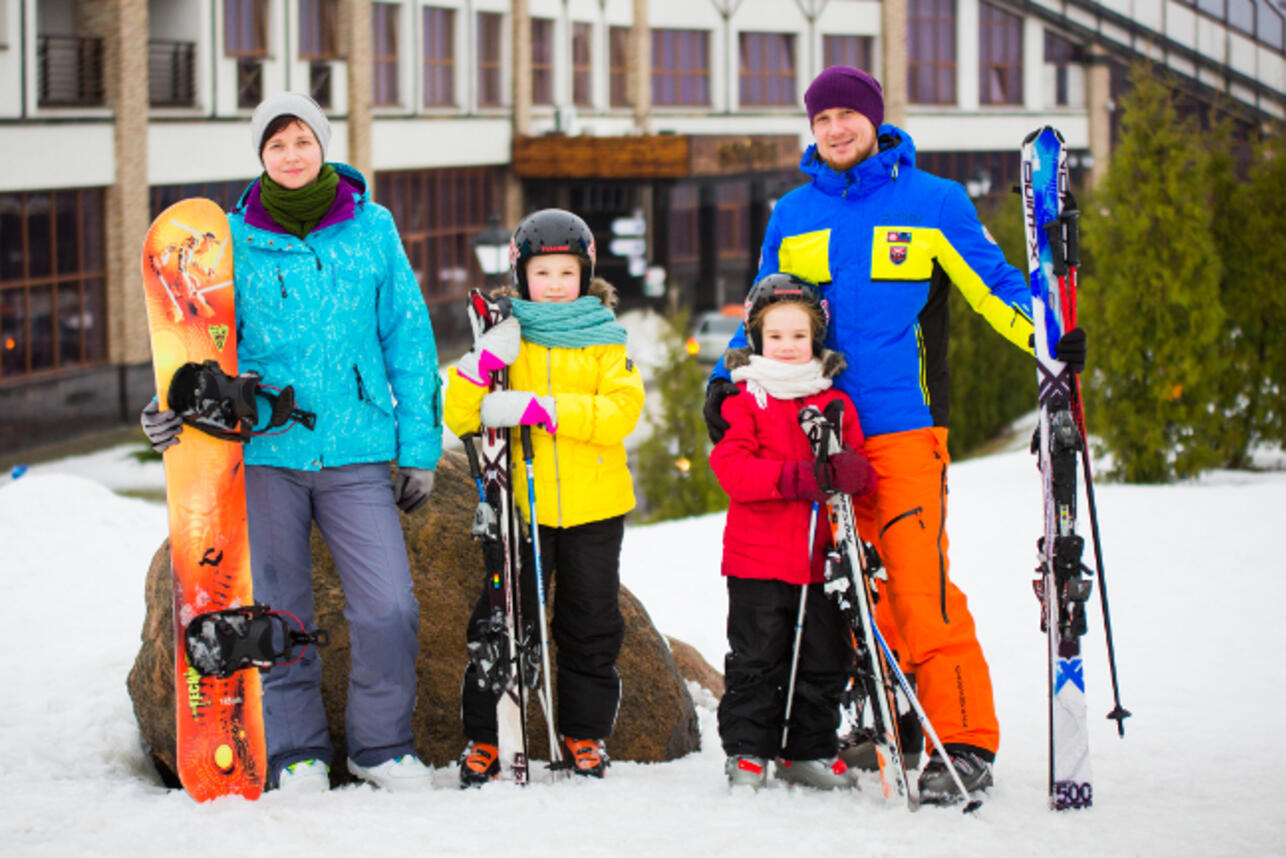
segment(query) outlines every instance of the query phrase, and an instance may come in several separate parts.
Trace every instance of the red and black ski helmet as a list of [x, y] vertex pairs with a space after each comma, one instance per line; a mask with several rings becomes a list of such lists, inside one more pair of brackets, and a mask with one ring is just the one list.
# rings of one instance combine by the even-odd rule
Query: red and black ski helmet
[[809, 305], [820, 311], [823, 324], [821, 331], [813, 330], [813, 354], [820, 354], [826, 329], [829, 325], [830, 317], [827, 301], [822, 297], [820, 288], [812, 283], [790, 274], [776, 273], [765, 276], [754, 284], [749, 291], [744, 303], [743, 324], [747, 345], [757, 354], [762, 354], [762, 343], [757, 341], [751, 322], [765, 309], [772, 304], [787, 300], [791, 300]]
[[580, 295], [586, 295], [593, 275], [596, 261], [596, 246], [593, 233], [582, 219], [571, 212], [560, 209], [544, 209], [527, 216], [514, 231], [510, 246], [511, 275], [512, 283], [522, 298], [529, 298], [526, 269], [528, 261], [534, 256], [546, 254], [570, 254], [576, 256], [581, 262]]

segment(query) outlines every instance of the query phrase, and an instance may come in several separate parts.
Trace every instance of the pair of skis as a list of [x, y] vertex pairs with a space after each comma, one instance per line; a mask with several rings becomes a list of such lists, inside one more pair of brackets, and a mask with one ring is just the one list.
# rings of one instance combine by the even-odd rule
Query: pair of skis
[[[874, 620], [875, 582], [877, 572], [858, 533], [851, 497], [841, 492], [832, 492], [827, 503], [833, 543], [826, 557], [824, 590], [836, 602], [849, 627], [856, 660], [854, 673], [859, 692], [871, 704], [872, 734], [885, 801], [905, 804], [914, 811], [920, 803], [910, 788], [898, 729], [896, 695], [899, 690], [905, 695], [929, 739], [940, 749], [943, 745]], [[830, 490], [827, 468], [821, 467], [829, 456], [842, 450], [843, 401], [833, 399], [823, 412], [809, 405], [799, 411], [799, 422], [810, 442], [818, 467], [818, 481], [823, 490]], [[965, 806], [964, 813], [976, 812], [983, 802], [970, 797], [949, 756], [943, 756]]]
[[1047, 636], [1049, 664], [1049, 797], [1053, 809], [1087, 808], [1093, 803], [1081, 639], [1087, 630], [1085, 607], [1093, 588], [1093, 571], [1082, 562], [1084, 540], [1077, 532], [1077, 460], [1082, 464], [1089, 511], [1115, 706], [1107, 717], [1116, 721], [1120, 735], [1124, 735], [1123, 720], [1131, 714], [1121, 706], [1092, 479], [1079, 379], [1056, 355], [1059, 338], [1076, 326], [1076, 298], [1079, 258], [1078, 214], [1071, 192], [1065, 142], [1060, 132], [1046, 125], [1027, 136], [1022, 145], [1021, 181], [1037, 360], [1039, 423], [1032, 449], [1039, 457], [1044, 503], [1044, 529], [1038, 544], [1038, 577], [1033, 584], [1042, 608], [1041, 629]]
[[[469, 654], [479, 686], [496, 694], [499, 757], [503, 770], [514, 782], [524, 786], [529, 780], [527, 721], [527, 697], [532, 688], [537, 690], [548, 727], [551, 769], [557, 772], [563, 768], [554, 725], [542, 567], [535, 503], [530, 427], [522, 427], [521, 436], [528, 489], [530, 528], [538, 606], [538, 638], [533, 638], [532, 623], [523, 621], [520, 593], [522, 527], [512, 491], [513, 464], [509, 428], [483, 427], [478, 435], [462, 438], [472, 475], [480, 495], [471, 534], [482, 545], [489, 611], [479, 638], [469, 644]], [[507, 299], [490, 300], [476, 288], [469, 294], [468, 311], [475, 338], [507, 318], [512, 311]], [[489, 391], [507, 389], [508, 368], [491, 373]]]

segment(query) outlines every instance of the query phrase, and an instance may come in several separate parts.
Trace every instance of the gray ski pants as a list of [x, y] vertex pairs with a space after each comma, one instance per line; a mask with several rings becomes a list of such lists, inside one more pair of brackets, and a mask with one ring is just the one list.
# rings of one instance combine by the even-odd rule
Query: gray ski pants
[[[296, 615], [310, 631], [314, 624], [313, 582], [309, 534], [315, 520], [332, 554], [344, 592], [351, 643], [351, 662], [345, 719], [348, 757], [366, 768], [414, 751], [411, 722], [415, 699], [418, 614], [405, 547], [386, 462], [305, 471], [265, 466], [246, 466], [247, 514], [255, 601]], [[310, 757], [334, 763], [320, 687], [322, 668], [319, 651], [311, 646], [302, 660], [290, 666], [277, 666], [263, 674], [263, 705], [271, 785], [285, 766]]]

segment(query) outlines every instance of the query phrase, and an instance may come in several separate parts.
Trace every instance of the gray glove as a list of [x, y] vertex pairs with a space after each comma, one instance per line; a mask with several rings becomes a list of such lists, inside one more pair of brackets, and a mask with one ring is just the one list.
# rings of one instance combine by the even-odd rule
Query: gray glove
[[428, 500], [432, 490], [435, 478], [434, 470], [408, 467], [400, 467], [393, 479], [393, 487], [395, 502], [403, 512], [412, 513], [422, 507]]
[[178, 436], [183, 430], [183, 420], [172, 410], [160, 412], [157, 400], [153, 398], [141, 411], [141, 426], [153, 449], [159, 453], [179, 442]]

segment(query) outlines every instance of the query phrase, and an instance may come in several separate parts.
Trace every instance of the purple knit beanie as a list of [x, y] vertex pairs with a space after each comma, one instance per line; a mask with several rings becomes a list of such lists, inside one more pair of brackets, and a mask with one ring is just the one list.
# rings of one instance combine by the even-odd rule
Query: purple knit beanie
[[867, 117], [877, 129], [883, 124], [884, 104], [881, 86], [877, 80], [865, 72], [849, 66], [831, 66], [822, 71], [812, 82], [805, 93], [804, 98], [810, 125], [817, 114], [827, 109], [838, 107], [853, 109]]

